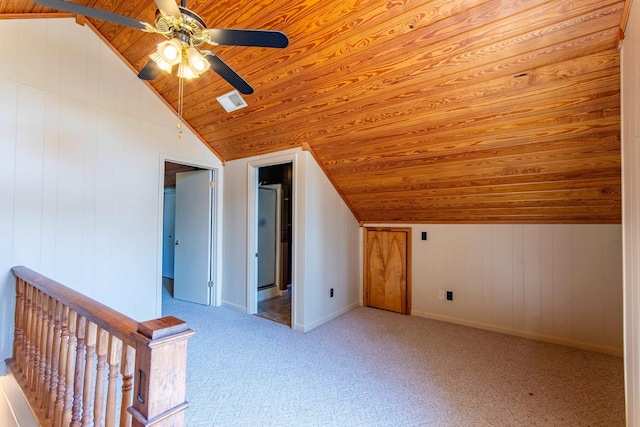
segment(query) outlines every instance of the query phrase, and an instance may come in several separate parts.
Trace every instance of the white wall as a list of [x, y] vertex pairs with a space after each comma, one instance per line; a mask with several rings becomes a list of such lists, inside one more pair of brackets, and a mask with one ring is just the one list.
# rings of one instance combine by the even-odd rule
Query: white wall
[[[299, 228], [294, 224], [299, 231], [294, 245], [299, 242], [298, 236], [303, 235], [304, 253], [300, 255], [301, 259], [296, 264], [304, 278], [304, 323], [295, 326], [300, 330], [308, 331], [360, 305], [362, 247], [359, 224], [315, 160], [309, 153], [305, 151], [306, 173], [305, 179], [296, 191], [296, 197], [301, 198], [302, 192], [305, 217]], [[330, 298], [330, 288], [334, 288], [334, 297]], [[298, 298], [297, 303], [303, 302]]]
[[11, 375], [0, 376], [0, 419], [3, 427], [38, 427], [39, 425], [29, 404], [27, 399], [15, 378]]
[[623, 168], [623, 223], [624, 255], [625, 353], [625, 374], [627, 417], [627, 426], [640, 426], [640, 146], [640, 85], [638, 79], [640, 72], [640, 2], [636, 1], [632, 4], [621, 52], [622, 104], [622, 146]]
[[225, 200], [223, 214], [223, 226], [222, 263], [225, 267], [222, 273], [222, 304], [235, 309], [243, 311], [247, 308], [247, 297], [246, 293], [247, 269], [247, 170], [248, 162], [244, 160], [236, 160], [225, 163], [225, 178], [224, 188]]
[[220, 165], [219, 160], [187, 130], [181, 140], [177, 138], [175, 116], [103, 43], [90, 29], [77, 25], [73, 19], [42, 19], [38, 20], [0, 20], [0, 59], [0, 130], [0, 287], [0, 358], [10, 357], [13, 314], [14, 279], [10, 272], [11, 266], [24, 265], [77, 290], [138, 320], [145, 320], [159, 316], [160, 288], [162, 158], [174, 158], [201, 164]]
[[[295, 310], [293, 318], [295, 330], [307, 331], [346, 312], [359, 304], [358, 294], [360, 286], [360, 244], [358, 223], [310, 154], [297, 149], [275, 154], [230, 161], [225, 166], [224, 240], [223, 304], [246, 312], [249, 298], [247, 294], [248, 268], [248, 185], [249, 167], [293, 161], [293, 189], [294, 193], [293, 226], [293, 293]], [[334, 288], [334, 298], [329, 297], [329, 288]]]
[[[614, 354], [622, 354], [623, 337], [622, 324], [622, 254], [621, 227], [617, 225], [443, 225], [423, 224], [412, 226], [412, 315], [420, 316]], [[454, 301], [439, 300], [438, 290], [454, 291]], [[421, 231], [427, 231], [427, 241], [421, 241]]]

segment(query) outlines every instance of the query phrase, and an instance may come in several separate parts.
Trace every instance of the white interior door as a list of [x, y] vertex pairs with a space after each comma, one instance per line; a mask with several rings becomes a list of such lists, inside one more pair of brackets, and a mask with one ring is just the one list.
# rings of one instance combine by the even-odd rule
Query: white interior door
[[162, 272], [162, 276], [172, 279], [174, 278], [174, 264], [175, 240], [174, 236], [175, 232], [175, 188], [168, 189], [165, 189], [164, 194], [163, 221], [163, 239]]
[[277, 224], [276, 220], [277, 214], [277, 192], [275, 189], [260, 187], [258, 193], [258, 281], [257, 283], [258, 289], [276, 284], [276, 260]]
[[176, 173], [175, 257], [174, 262], [174, 298], [202, 304], [210, 305], [211, 301], [210, 282], [212, 278], [212, 205], [213, 195], [212, 170]]

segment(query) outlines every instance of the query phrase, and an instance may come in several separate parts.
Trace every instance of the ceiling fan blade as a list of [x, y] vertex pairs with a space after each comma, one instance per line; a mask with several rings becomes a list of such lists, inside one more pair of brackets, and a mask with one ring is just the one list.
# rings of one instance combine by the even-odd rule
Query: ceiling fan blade
[[261, 30], [231, 29], [221, 29], [213, 28], [205, 30], [208, 34], [210, 41], [218, 45], [237, 46], [250, 46], [276, 48], [283, 48], [288, 46], [289, 40], [285, 34], [279, 31]]
[[59, 10], [107, 21], [134, 28], [147, 31], [153, 30], [153, 27], [147, 23], [133, 18], [99, 9], [94, 8], [62, 0], [34, 0], [34, 2], [44, 6]]
[[209, 62], [213, 70], [242, 94], [252, 94], [254, 91], [253, 87], [250, 85], [232, 69], [221, 59], [217, 56], [211, 53], [205, 53], [204, 55]]
[[177, 5], [174, 0], [154, 0], [159, 10], [163, 11], [166, 15], [171, 16], [176, 19], [181, 19], [182, 17], [181, 13]]
[[150, 59], [146, 64], [140, 71], [138, 74], [138, 77], [143, 80], [152, 80], [156, 78], [162, 71], [159, 67], [154, 60]]

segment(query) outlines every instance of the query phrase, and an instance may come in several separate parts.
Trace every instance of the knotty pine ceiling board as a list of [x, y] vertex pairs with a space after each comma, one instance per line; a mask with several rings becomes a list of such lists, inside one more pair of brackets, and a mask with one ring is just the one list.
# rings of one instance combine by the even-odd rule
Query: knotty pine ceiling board
[[[310, 150], [360, 222], [437, 223], [621, 223], [620, 100], [619, 46], [627, 1], [611, 0], [326, 0], [322, 1], [278, 0], [187, 0], [187, 7], [201, 16], [209, 27], [282, 30], [291, 39], [288, 49], [221, 47], [210, 48], [255, 87], [255, 93], [244, 97], [249, 107], [226, 114], [215, 98], [233, 89], [212, 71], [184, 85], [184, 120], [226, 161], [298, 147]], [[135, 69], [140, 70], [163, 37], [88, 18], [104, 39]], [[153, 23], [156, 6], [152, 0], [76, 0], [82, 3]], [[54, 13], [27, 0], [6, 0], [0, 3], [0, 17]], [[162, 75], [151, 83], [154, 90], [177, 110], [178, 86], [176, 76]]]

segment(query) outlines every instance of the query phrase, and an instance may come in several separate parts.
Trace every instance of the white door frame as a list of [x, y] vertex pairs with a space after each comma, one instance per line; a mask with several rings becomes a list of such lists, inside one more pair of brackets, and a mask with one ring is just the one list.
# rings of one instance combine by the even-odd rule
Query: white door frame
[[294, 231], [296, 226], [298, 205], [298, 199], [295, 195], [295, 189], [298, 182], [298, 173], [296, 159], [296, 152], [252, 161], [248, 163], [247, 212], [247, 279], [246, 287], [247, 305], [247, 314], [257, 314], [258, 293], [257, 288], [257, 229], [258, 189], [259, 183], [258, 168], [266, 166], [270, 166], [292, 163], [292, 193], [293, 197], [292, 212], [292, 228], [291, 243], [293, 247], [292, 254], [292, 270], [291, 274], [292, 280], [292, 328], [296, 325], [297, 313], [297, 306], [295, 302], [296, 288], [296, 236]]
[[163, 227], [162, 214], [164, 206], [164, 180], [165, 162], [169, 162], [186, 165], [213, 171], [214, 192], [211, 206], [214, 223], [212, 229], [212, 269], [213, 287], [211, 290], [211, 306], [220, 306], [222, 299], [222, 249], [222, 221], [223, 181], [222, 166], [218, 164], [203, 163], [189, 159], [164, 154], [160, 154], [159, 165], [158, 192], [159, 196], [158, 205], [159, 218], [158, 223], [158, 262], [156, 278], [157, 282], [156, 311], [158, 314], [162, 314], [162, 249]]

